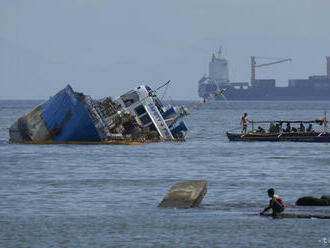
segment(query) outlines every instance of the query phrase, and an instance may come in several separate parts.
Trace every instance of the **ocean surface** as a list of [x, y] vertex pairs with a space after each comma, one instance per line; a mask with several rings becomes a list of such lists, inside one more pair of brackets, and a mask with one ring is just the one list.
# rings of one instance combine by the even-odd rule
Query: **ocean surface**
[[[160, 143], [135, 146], [81, 145], [16, 145], [8, 143], [8, 129], [14, 121], [37, 105], [40, 101], [3, 101], [0, 104], [0, 248], [41, 247], [254, 247], [330, 247], [330, 220], [312, 219], [274, 219], [261, 217], [257, 214], [268, 204], [267, 189], [273, 187], [286, 203], [286, 212], [322, 214], [330, 215], [330, 207], [297, 207], [294, 202], [300, 197], [309, 195], [319, 197], [324, 194], [330, 194], [330, 145], [313, 143], [229, 142], [225, 135], [226, 131], [239, 128], [240, 118], [247, 111], [250, 120], [299, 119], [308, 120], [322, 117], [325, 111], [330, 112], [330, 102], [211, 102], [192, 113], [185, 119], [190, 129], [185, 143]], [[158, 204], [173, 184], [192, 179], [203, 179], [208, 181], [208, 192], [199, 208], [182, 210], [157, 208]]]

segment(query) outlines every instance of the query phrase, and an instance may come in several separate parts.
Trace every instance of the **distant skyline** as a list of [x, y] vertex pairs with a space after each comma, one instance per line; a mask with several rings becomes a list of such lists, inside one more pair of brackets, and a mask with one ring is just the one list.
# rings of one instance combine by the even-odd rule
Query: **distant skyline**
[[96, 98], [109, 96], [115, 97], [141, 84], [148, 84], [154, 88], [169, 80], [173, 81], [166, 95], [174, 99], [198, 99], [198, 81], [208, 70], [208, 64], [213, 53], [221, 46], [228, 61], [231, 81], [250, 81], [250, 56], [293, 58], [292, 63], [285, 63], [257, 69], [256, 78], [275, 78], [278, 86], [287, 86], [287, 80], [325, 74], [325, 57], [330, 55], [330, 34], [328, 27], [330, 20], [330, 0], [324, 0], [230, 0], [226, 1], [216, 0], [157, 1], [153, 0], [128, 1], [96, 0], [53, 0], [1, 0], [0, 5], [0, 99], [46, 99], [70, 83], [76, 91], [84, 92]]

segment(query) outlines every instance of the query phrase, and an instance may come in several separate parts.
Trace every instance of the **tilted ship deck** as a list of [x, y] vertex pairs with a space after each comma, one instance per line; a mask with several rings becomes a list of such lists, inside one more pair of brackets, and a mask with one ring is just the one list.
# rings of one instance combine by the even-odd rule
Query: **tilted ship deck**
[[109, 97], [99, 100], [94, 99], [87, 95], [74, 91], [70, 84], [48, 100], [21, 117], [9, 128], [10, 143], [38, 144], [134, 144], [164, 141], [180, 141], [185, 140], [185, 132], [188, 130], [185, 123], [182, 118], [190, 112], [184, 105], [180, 106], [164, 105], [158, 98], [153, 90], [147, 86], [142, 85], [126, 93], [115, 99]]

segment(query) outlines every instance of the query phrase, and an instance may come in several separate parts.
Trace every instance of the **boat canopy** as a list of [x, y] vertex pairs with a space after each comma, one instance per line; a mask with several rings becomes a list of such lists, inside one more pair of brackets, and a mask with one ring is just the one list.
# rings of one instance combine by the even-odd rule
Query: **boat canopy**
[[327, 121], [322, 118], [318, 118], [320, 119], [310, 120], [281, 120], [265, 121], [252, 121], [254, 120], [248, 121], [253, 124], [272, 123], [305, 123], [303, 124], [312, 123], [317, 123], [321, 125], [322, 124]]

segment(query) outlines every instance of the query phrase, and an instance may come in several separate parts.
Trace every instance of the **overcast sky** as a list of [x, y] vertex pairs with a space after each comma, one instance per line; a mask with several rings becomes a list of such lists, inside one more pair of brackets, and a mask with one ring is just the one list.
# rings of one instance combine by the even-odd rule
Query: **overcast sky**
[[208, 71], [208, 63], [212, 54], [219, 46], [223, 47], [225, 55], [229, 61], [231, 81], [249, 81], [249, 59], [251, 55], [267, 57], [293, 58], [293, 62], [257, 69], [257, 78], [276, 78], [278, 85], [286, 85], [289, 78], [305, 78], [310, 75], [325, 74], [325, 56], [330, 54], [330, 0], [324, 0], [186, 0], [169, 0], [165, 1], [149, 0], [130, 1], [94, 0], [0, 0], [0, 99], [45, 99], [54, 94], [69, 82], [74, 89], [96, 97], [117, 96], [140, 84], [148, 84], [154, 88], [170, 79], [172, 83], [167, 93], [172, 99], [198, 99], [197, 84], [202, 75]]

